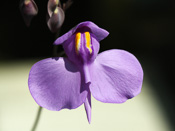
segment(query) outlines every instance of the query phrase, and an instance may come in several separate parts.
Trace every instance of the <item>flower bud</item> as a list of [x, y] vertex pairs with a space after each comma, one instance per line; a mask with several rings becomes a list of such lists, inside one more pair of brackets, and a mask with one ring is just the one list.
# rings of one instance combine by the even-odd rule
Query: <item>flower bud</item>
[[64, 11], [63, 11], [61, 7], [56, 7], [54, 11], [52, 13], [50, 17], [50, 19], [49, 17], [47, 22], [49, 29], [52, 31], [50, 32], [56, 33], [62, 25], [64, 21], [65, 17]]
[[60, 2], [59, 0], [49, 0], [48, 3], [48, 8], [47, 6], [48, 10], [48, 13], [51, 18], [52, 12], [54, 12], [54, 11]]
[[36, 15], [37, 15], [38, 11], [38, 8], [36, 4], [33, 0], [21, 0], [20, 3], [20, 10], [22, 14], [24, 21], [27, 26], [29, 26], [33, 17]]

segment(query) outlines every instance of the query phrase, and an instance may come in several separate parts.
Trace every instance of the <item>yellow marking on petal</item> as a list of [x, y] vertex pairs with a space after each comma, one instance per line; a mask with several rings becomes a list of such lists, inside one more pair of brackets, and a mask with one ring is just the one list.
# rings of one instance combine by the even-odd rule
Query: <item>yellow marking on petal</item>
[[87, 47], [91, 55], [92, 51], [91, 45], [92, 47], [91, 42], [90, 33], [89, 32], [85, 32], [86, 43], [86, 47]]
[[24, 3], [26, 5], [27, 5], [32, 2], [29, 0], [25, 0]]
[[57, 14], [58, 12], [58, 7], [56, 7], [55, 11], [54, 9], [54, 14]]
[[58, 5], [59, 4], [59, 0], [55, 0], [56, 5]]
[[81, 33], [79, 31], [77, 34], [76, 32], [75, 41], [75, 50], [78, 55], [80, 47], [81, 37]]

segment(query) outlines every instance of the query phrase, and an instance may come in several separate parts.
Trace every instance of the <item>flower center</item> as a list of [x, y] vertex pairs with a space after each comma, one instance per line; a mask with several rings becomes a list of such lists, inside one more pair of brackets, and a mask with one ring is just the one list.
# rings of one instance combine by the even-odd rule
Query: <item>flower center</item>
[[89, 32], [85, 32], [83, 33], [77, 32], [75, 36], [75, 50], [77, 55], [78, 55], [81, 49], [79, 48], [83, 46], [84, 47], [85, 45], [85, 47], [89, 52], [91, 55], [92, 51], [91, 37]]

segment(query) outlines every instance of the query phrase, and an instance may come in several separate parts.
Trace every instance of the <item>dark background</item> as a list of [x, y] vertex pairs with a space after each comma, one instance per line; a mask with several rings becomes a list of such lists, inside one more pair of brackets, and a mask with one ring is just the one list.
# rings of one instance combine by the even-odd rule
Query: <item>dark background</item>
[[[169, 122], [175, 130], [175, 104], [174, 97], [175, 99], [174, 80], [175, 76], [174, 61], [175, 48], [174, 44], [175, 40], [175, 0], [137, 0], [133, 1], [125, 0], [90, 0], [86, 1], [82, 0], [74, 0], [73, 4], [66, 12], [66, 18], [61, 30], [62, 35], [77, 24], [83, 21], [92, 21], [101, 27], [109, 31], [110, 35], [105, 40], [101, 41], [101, 47], [100, 51], [107, 50], [114, 48], [123, 49], [133, 53], [139, 60], [143, 66], [145, 77], [151, 82], [158, 97], [166, 115], [167, 115]], [[1, 1], [0, 10], [1, 12], [0, 17], [0, 61], [8, 61], [22, 59], [43, 58], [52, 56], [53, 44], [55, 37], [49, 30], [46, 23], [47, 4], [47, 0], [37, 0], [35, 1], [39, 9], [38, 15], [33, 19], [30, 28], [26, 27], [19, 10], [19, 0], [14, 0], [12, 1]], [[58, 50], [62, 50], [61, 46]]]

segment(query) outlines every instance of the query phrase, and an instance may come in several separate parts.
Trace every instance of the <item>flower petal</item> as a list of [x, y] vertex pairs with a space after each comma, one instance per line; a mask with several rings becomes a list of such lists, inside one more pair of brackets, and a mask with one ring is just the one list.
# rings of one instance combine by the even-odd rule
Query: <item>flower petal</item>
[[106, 37], [107, 37], [109, 33], [105, 30], [99, 27], [92, 22], [88, 21], [84, 22], [83, 22], [79, 24], [68, 32], [62, 36], [57, 39], [54, 43], [55, 45], [59, 45], [62, 44], [68, 39], [78, 30], [84, 29], [84, 27], [88, 27], [90, 30], [90, 34], [91, 32], [94, 36], [95, 34], [96, 39], [99, 41], [100, 41]]
[[139, 62], [136, 58], [136, 57], [131, 54], [127, 51], [114, 49], [115, 50], [112, 50], [106, 51], [98, 55], [97, 58], [95, 62], [91, 67], [90, 69], [91, 79], [90, 89], [93, 96], [98, 100], [102, 102], [111, 103], [122, 103], [131, 98], [139, 94], [140, 93], [143, 79], [143, 71], [141, 66]]
[[87, 43], [82, 43], [86, 41], [84, 41], [82, 42], [81, 40], [78, 52], [78, 55], [76, 51], [75, 34], [73, 35], [66, 41], [65, 42], [63, 45], [64, 50], [70, 61], [74, 62], [77, 66], [81, 66], [85, 63], [92, 63], [95, 59], [99, 51], [99, 43], [92, 35], [91, 39], [92, 49], [92, 53], [90, 54], [86, 52], [84, 48], [85, 48], [86, 44]]
[[64, 108], [72, 109], [76, 108], [85, 102], [85, 100], [87, 96], [87, 92], [89, 92], [84, 88], [87, 86], [84, 86], [84, 81], [81, 80], [81, 74], [74, 64], [72, 64], [67, 58], [63, 58], [59, 57], [57, 58], [50, 58], [42, 60], [33, 65], [29, 75], [29, 82], [28, 80], [29, 85], [29, 89], [33, 97], [38, 104], [43, 107], [50, 110], [54, 110], [57, 111]]

